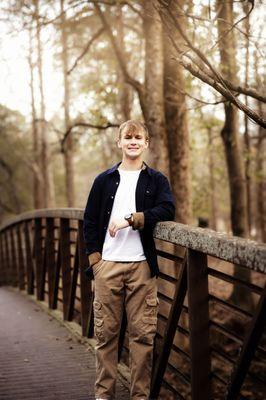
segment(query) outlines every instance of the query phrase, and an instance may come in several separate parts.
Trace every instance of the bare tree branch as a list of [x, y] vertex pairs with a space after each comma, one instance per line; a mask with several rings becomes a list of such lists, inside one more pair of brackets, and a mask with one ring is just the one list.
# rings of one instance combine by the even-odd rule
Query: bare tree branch
[[[254, 121], [264, 127], [266, 122], [264, 118], [248, 107], [237, 98], [230, 88], [231, 84], [227, 85], [227, 82], [215, 68], [211, 64], [204, 54], [197, 48], [193, 44], [183, 30], [178, 21], [169, 8], [166, 8], [162, 0], [158, 0], [162, 7], [158, 11], [166, 28], [171, 41], [178, 54], [177, 60], [182, 66], [188, 70], [195, 76], [214, 88], [228, 100], [234, 104]], [[170, 16], [174, 24], [174, 27], [178, 30], [190, 49], [194, 51], [201, 61], [203, 63], [200, 63], [187, 53], [182, 51], [174, 41], [167, 21], [162, 10], [166, 11]], [[198, 69], [193, 66], [192, 64], [185, 61], [183, 57], [187, 57], [195, 63]], [[245, 90], [246, 94], [250, 90]]]
[[118, 127], [119, 127], [119, 124], [114, 124], [110, 122], [108, 122], [104, 125], [97, 125], [89, 123], [83, 122], [77, 122], [72, 125], [65, 131], [62, 139], [61, 140], [61, 152], [64, 152], [64, 145], [66, 141], [68, 136], [75, 127], [86, 127], [101, 130], [105, 130], [109, 128]]
[[94, 41], [104, 32], [104, 28], [102, 27], [94, 34], [85, 47], [82, 52], [77, 58], [70, 69], [67, 71], [67, 75], [70, 75], [72, 71], [76, 68], [79, 62], [86, 54], [89, 50]]
[[[264, 96], [256, 90], [252, 88], [247, 87], [243, 87], [239, 85], [237, 85], [229, 81], [223, 77], [223, 81], [224, 83], [225, 81], [226, 87], [235, 92], [236, 92], [237, 95], [242, 94], [246, 95], [264, 103], [266, 103], [266, 96]], [[187, 52], [181, 52], [181, 51], [176, 45], [176, 51], [177, 49], [179, 53], [183, 53], [182, 54], [182, 56], [186, 57], [201, 69], [205, 74], [209, 76], [210, 79], [215, 79], [214, 77], [201, 61], [197, 59]]]
[[[243, 17], [241, 18], [232, 25], [228, 30], [223, 33], [223, 35], [220, 35], [215, 43], [212, 47], [211, 49], [212, 49], [226, 36], [241, 22], [245, 20], [245, 19], [249, 17], [254, 8], [254, 1], [248, 1], [251, 3], [251, 7], [247, 14]], [[219, 13], [218, 11], [217, 15], [217, 19], [219, 19], [218, 17]], [[223, 21], [224, 23], [224, 20]]]
[[[176, 58], [177, 61], [194, 76], [198, 78], [212, 87], [224, 96], [227, 100], [232, 102], [234, 104], [239, 108], [239, 101], [236, 102], [236, 98], [225, 88], [218, 82], [216, 80], [212, 79], [201, 70], [190, 63], [187, 62], [180, 58]], [[266, 119], [259, 115], [253, 110], [241, 102], [241, 110], [247, 114], [250, 118], [261, 126], [266, 128]]]
[[138, 94], [141, 108], [145, 119], [145, 115], [147, 114], [146, 109], [145, 93], [145, 89], [143, 85], [138, 81], [132, 77], [130, 75], [127, 68], [126, 62], [123, 56], [123, 54], [113, 34], [112, 30], [98, 4], [95, 4], [95, 9], [97, 13], [100, 18], [104, 28], [109, 37], [110, 41], [112, 45], [120, 67], [122, 72], [124, 76], [125, 81], [135, 88]]

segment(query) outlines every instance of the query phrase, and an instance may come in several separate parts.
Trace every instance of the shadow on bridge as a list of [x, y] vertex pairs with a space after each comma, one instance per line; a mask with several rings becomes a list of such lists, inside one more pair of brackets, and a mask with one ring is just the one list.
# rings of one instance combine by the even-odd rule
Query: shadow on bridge
[[[151, 394], [153, 399], [190, 399], [194, 400], [221, 399], [265, 399], [265, 380], [265, 273], [266, 245], [248, 240], [229, 236], [206, 229], [196, 228], [173, 222], [158, 223], [154, 231], [160, 269], [158, 283], [160, 304], [156, 339], [154, 349], [154, 359]], [[90, 399], [93, 393], [94, 367], [93, 351], [86, 353], [82, 346], [68, 341], [66, 331], [44, 313], [38, 312], [35, 305], [17, 292], [6, 290], [5, 285], [15, 287], [47, 305], [47, 309], [54, 313], [61, 313], [63, 322], [79, 326], [83, 338], [93, 338], [93, 283], [86, 279], [84, 272], [88, 262], [83, 239], [83, 209], [58, 209], [54, 210], [41, 210], [21, 215], [0, 227], [1, 309], [1, 318], [6, 324], [1, 324], [1, 334], [4, 338], [5, 367], [2, 372], [0, 398], [6, 387], [15, 389], [16, 382], [27, 383], [27, 390], [36, 390], [36, 397], [22, 397], [17, 386], [17, 397], [2, 397], [14, 400], [40, 398], [47, 385], [52, 388], [50, 394], [62, 391], [62, 399]], [[128, 364], [129, 348], [125, 317], [119, 341], [119, 358], [121, 366]], [[231, 291], [236, 287], [240, 287], [248, 300], [245, 305], [232, 302]], [[118, 397], [127, 398], [128, 392], [119, 383]], [[235, 270], [251, 272], [251, 279], [245, 279], [245, 273], [234, 274]], [[126, 376], [126, 367], [120, 370]], [[16, 362], [16, 349], [19, 356]], [[254, 308], [248, 306], [255, 303]]]

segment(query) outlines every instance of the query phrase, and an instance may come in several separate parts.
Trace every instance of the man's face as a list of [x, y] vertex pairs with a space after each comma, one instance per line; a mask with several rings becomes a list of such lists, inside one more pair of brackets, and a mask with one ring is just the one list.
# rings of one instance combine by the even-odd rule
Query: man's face
[[146, 140], [144, 132], [141, 130], [135, 131], [134, 133], [130, 133], [130, 132], [126, 130], [121, 132], [121, 137], [118, 142], [118, 147], [122, 149], [123, 155], [124, 156], [131, 159], [135, 159], [139, 157], [140, 157], [143, 152], [148, 146], [148, 140]]

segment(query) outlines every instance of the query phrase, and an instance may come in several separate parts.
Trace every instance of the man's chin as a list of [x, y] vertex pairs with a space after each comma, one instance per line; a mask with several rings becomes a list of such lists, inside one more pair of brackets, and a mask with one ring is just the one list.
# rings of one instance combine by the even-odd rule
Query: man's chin
[[136, 159], [141, 157], [141, 153], [138, 154], [126, 153], [126, 157], [130, 159]]
[[127, 159], [128, 158], [131, 160], [141, 159], [141, 154], [139, 155], [127, 155]]

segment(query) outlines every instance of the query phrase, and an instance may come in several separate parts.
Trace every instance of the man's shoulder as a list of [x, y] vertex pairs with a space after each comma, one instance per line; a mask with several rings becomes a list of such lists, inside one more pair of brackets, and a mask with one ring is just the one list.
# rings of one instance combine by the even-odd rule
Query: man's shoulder
[[149, 167], [151, 174], [151, 175], [155, 177], [155, 179], [161, 180], [165, 180], [165, 179], [169, 180], [168, 179], [166, 175], [165, 175], [160, 171], [153, 168]]
[[110, 175], [110, 172], [112, 172], [116, 166], [113, 166], [101, 172], [97, 175], [96, 174], [95, 181], [96, 182], [100, 182], [104, 180], [104, 179]]
[[98, 184], [102, 183], [104, 180], [107, 174], [106, 171], [104, 171], [102, 172], [97, 175], [96, 176], [94, 180], [95, 183]]

